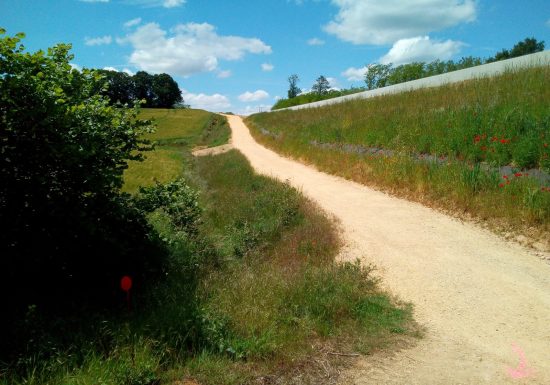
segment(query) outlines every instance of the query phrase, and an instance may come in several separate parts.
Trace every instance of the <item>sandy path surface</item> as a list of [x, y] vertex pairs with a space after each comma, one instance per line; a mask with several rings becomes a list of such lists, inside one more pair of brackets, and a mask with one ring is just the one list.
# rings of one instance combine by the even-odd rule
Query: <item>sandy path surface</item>
[[466, 224], [420, 205], [392, 197], [359, 184], [319, 172], [313, 168], [282, 157], [256, 143], [239, 116], [227, 116], [233, 133], [233, 146], [244, 154], [257, 172], [287, 181], [340, 220], [346, 245], [344, 259], [360, 258], [363, 262], [376, 264], [387, 288], [402, 299], [414, 303], [416, 320], [426, 327], [426, 336], [414, 347], [397, 353], [391, 357], [374, 356], [360, 359], [355, 368], [344, 376], [344, 384], [550, 384], [550, 265], [526, 249], [508, 242], [474, 225]]

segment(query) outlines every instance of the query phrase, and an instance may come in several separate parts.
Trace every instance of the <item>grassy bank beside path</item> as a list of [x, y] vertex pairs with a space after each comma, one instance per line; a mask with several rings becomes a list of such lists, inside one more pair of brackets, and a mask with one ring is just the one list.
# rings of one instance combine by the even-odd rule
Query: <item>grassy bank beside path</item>
[[256, 114], [246, 120], [256, 140], [288, 156], [313, 164], [322, 170], [441, 209], [459, 216], [477, 220], [511, 237], [516, 237], [541, 249], [550, 249], [550, 66], [508, 72], [498, 77], [473, 80], [436, 88], [425, 89], [303, 110]]

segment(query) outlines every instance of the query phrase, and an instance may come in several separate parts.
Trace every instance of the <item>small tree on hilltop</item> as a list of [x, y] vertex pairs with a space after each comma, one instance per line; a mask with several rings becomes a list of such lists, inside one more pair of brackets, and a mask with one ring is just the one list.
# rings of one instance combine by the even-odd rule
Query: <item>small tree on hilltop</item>
[[322, 75], [320, 77], [316, 79], [316, 81], [312, 87], [312, 92], [313, 92], [319, 95], [323, 95], [327, 93], [330, 88], [330, 84], [328, 80]]
[[299, 79], [298, 75], [294, 74], [288, 77], [288, 83], [289, 81], [288, 99], [290, 99], [294, 98], [300, 94], [301, 90], [297, 85]]

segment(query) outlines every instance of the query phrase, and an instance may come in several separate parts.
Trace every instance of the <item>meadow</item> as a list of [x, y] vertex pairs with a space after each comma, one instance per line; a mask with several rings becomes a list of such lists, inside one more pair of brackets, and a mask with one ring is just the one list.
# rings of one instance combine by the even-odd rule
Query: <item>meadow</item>
[[157, 144], [143, 163], [132, 163], [125, 174], [125, 190], [131, 192], [138, 207], [162, 204], [148, 213], [148, 221], [168, 252], [168, 258], [162, 278], [141, 293], [138, 287], [129, 312], [122, 300], [119, 313], [76, 314], [66, 319], [43, 319], [38, 311], [30, 311], [25, 320], [31, 340], [18, 358], [0, 367], [0, 384], [120, 384], [137, 385], [170, 384], [185, 380], [203, 384], [245, 384], [268, 378], [287, 384], [319, 383], [334, 379], [348, 360], [338, 353], [369, 353], [411, 343], [411, 336], [419, 336], [419, 330], [412, 319], [412, 309], [379, 289], [371, 268], [354, 263], [338, 264], [333, 260], [341, 247], [335, 226], [317, 207], [288, 185], [255, 174], [245, 158], [235, 150], [216, 156], [193, 158], [190, 151], [195, 147], [222, 144], [230, 135], [225, 118], [199, 110], [143, 110], [142, 117], [156, 120], [159, 129], [149, 137]]
[[505, 73], [497, 77], [479, 79], [438, 87], [302, 110], [256, 114], [249, 117], [247, 123], [258, 141], [288, 156], [313, 164], [322, 170], [445, 210], [459, 216], [473, 218], [503, 232], [528, 235], [540, 248], [550, 248], [550, 66]]

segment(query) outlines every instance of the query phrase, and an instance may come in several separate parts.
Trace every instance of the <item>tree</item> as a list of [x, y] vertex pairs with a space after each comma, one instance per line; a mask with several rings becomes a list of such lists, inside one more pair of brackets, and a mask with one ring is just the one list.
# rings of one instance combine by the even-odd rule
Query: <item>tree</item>
[[145, 100], [144, 107], [152, 107], [152, 103], [154, 98], [153, 89], [153, 76], [148, 73], [144, 71], [139, 71], [132, 77], [133, 83], [134, 95], [137, 100], [141, 101]]
[[511, 50], [504, 49], [496, 53], [495, 57], [489, 58], [485, 61], [488, 63], [507, 59], [521, 56], [538, 52], [543, 51], [545, 46], [544, 41], [539, 42], [534, 38], [527, 38], [522, 41], [518, 42]]
[[365, 80], [368, 90], [370, 90], [388, 85], [389, 77], [391, 71], [392, 63], [388, 64], [371, 64], [367, 66], [367, 71], [365, 75]]
[[544, 41], [538, 42], [535, 38], [527, 38], [522, 41], [518, 42], [511, 50], [509, 56], [512, 58], [534, 53], [543, 51], [545, 46]]
[[330, 84], [326, 78], [322, 75], [320, 77], [316, 79], [316, 81], [312, 87], [312, 92], [318, 95], [325, 95], [328, 91], [330, 88]]
[[[63, 311], [80, 304], [107, 303], [116, 299], [118, 281], [123, 274], [132, 274], [139, 283], [159, 272], [162, 265], [162, 254], [144, 217], [120, 191], [122, 176], [128, 161], [143, 159], [141, 151], [152, 148], [141, 136], [153, 129], [150, 122], [138, 119], [138, 107], [131, 109], [110, 107], [108, 98], [96, 93], [106, 85], [100, 72], [86, 69], [80, 72], [71, 68], [70, 45], [60, 44], [43, 52], [27, 53], [20, 42], [24, 34], [4, 38], [5, 31], [0, 29], [0, 171], [2, 178], [0, 189], [0, 296], [5, 316], [13, 317], [24, 312], [30, 303]], [[16, 322], [3, 317], [0, 322]], [[10, 330], [0, 325], [0, 333]]]
[[170, 75], [164, 73], [162, 74], [154, 75], [152, 83], [152, 93], [154, 98], [151, 104], [155, 108], [171, 108], [175, 105], [184, 102], [178, 85]]
[[419, 79], [423, 77], [425, 73], [425, 63], [421, 62], [414, 62], [407, 64], [401, 65], [392, 69], [389, 73], [388, 78], [388, 84], [398, 84], [404, 82]]
[[134, 92], [134, 83], [131, 76], [127, 74], [127, 73], [109, 70], [98, 70], [104, 77], [107, 82], [107, 87], [101, 93], [110, 99], [111, 104], [125, 104], [132, 105], [135, 99]]
[[298, 75], [294, 74], [288, 77], [288, 83], [289, 81], [288, 99], [291, 99], [297, 96], [301, 91], [301, 89], [297, 87], [297, 82], [298, 84], [299, 79]]

